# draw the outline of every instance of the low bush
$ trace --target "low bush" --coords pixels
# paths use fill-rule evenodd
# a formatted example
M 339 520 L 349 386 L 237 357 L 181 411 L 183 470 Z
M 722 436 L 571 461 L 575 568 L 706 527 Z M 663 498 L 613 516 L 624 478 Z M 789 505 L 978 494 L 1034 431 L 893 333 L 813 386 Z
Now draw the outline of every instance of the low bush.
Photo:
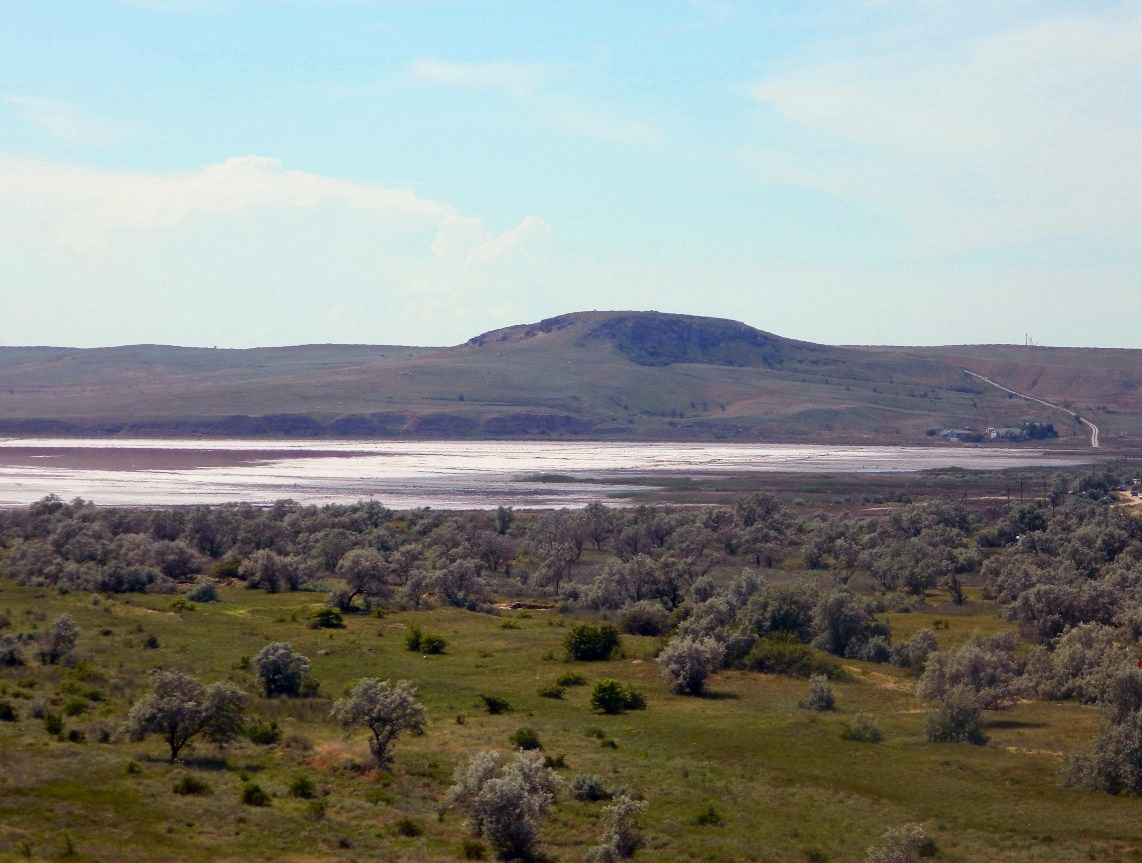
M 393 831 L 396 835 L 408 838 L 414 838 L 423 835 L 424 829 L 420 823 L 406 816 L 397 820 L 393 825 Z
M 573 626 L 566 635 L 564 645 L 568 658 L 577 661 L 608 661 L 622 646 L 618 631 L 613 625 L 605 623 L 595 624 L 584 623 Z
M 275 745 L 281 741 L 282 733 L 276 721 L 260 719 L 256 719 L 243 728 L 243 734 L 252 742 L 258 745 Z
M 313 612 L 308 616 L 309 622 L 309 627 L 313 629 L 330 628 L 343 628 L 345 626 L 342 613 L 338 610 L 333 608 L 323 608 Z
M 725 820 L 712 804 L 699 813 L 695 818 L 695 823 L 700 826 L 722 826 Z
M 512 711 L 513 709 L 510 703 L 505 699 L 500 696 L 480 694 L 479 697 L 489 714 L 496 715 Z
M 556 681 L 557 685 L 563 687 L 581 686 L 587 684 L 587 679 L 583 675 L 572 672 L 561 675 Z
M 953 690 L 943 698 L 936 701 L 935 709 L 928 717 L 926 724 L 926 737 L 929 742 L 967 742 L 979 745 L 986 743 L 988 738 L 982 732 L 979 703 L 969 694 L 961 690 Z
M 291 779 L 288 785 L 289 794 L 293 797 L 300 799 L 314 799 L 318 797 L 318 790 L 314 782 L 307 776 L 303 774 L 298 774 Z
M 606 801 L 613 798 L 614 793 L 606 787 L 604 780 L 600 776 L 593 774 L 584 774 L 571 781 L 569 788 L 572 795 L 575 799 L 588 802 Z
M 271 805 L 271 799 L 267 792 L 256 783 L 248 782 L 242 787 L 241 794 L 241 802 L 245 805 L 259 807 L 265 807 Z
M 556 699 L 562 699 L 564 695 L 564 688 L 558 685 L 553 684 L 545 686 L 539 688 L 538 693 L 541 697 Z
M 19 720 L 18 714 L 14 706 L 9 701 L 2 701 L 0 704 L 0 721 L 7 722 L 14 722 Z
M 535 730 L 529 727 L 521 727 L 510 736 L 509 741 L 514 749 L 531 750 L 542 750 L 543 747 L 538 734 Z
M 835 699 L 827 678 L 823 675 L 813 675 L 810 679 L 808 690 L 805 699 L 800 702 L 800 706 L 805 709 L 817 711 L 830 711 L 834 709 Z
M 759 639 L 740 664 L 746 669 L 763 673 L 774 673 L 805 677 L 821 674 L 834 681 L 842 675 L 838 664 L 810 646 L 799 641 L 791 634 Z
M 860 713 L 846 724 L 841 734 L 843 739 L 859 742 L 878 743 L 883 740 L 883 734 L 875 717 L 867 713 Z
M 211 793 L 211 788 L 206 782 L 190 775 L 185 775 L 178 780 L 173 787 L 174 794 L 183 795 L 205 795 Z
M 628 710 L 645 709 L 646 705 L 645 697 L 636 690 L 615 679 L 604 678 L 596 682 L 592 690 L 590 701 L 592 709 L 608 714 L 616 714 Z

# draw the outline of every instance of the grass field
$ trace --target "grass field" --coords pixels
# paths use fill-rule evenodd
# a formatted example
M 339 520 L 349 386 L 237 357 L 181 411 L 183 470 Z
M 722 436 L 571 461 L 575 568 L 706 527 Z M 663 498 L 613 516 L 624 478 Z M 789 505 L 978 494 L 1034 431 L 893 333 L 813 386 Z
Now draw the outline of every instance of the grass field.
M 925 825 L 944 861 L 1142 861 L 1142 811 L 1138 800 L 1062 788 L 1055 777 L 1062 752 L 1088 742 L 1097 722 L 1096 710 L 1071 703 L 1029 702 L 987 719 L 988 746 L 924 743 L 924 707 L 913 695 L 914 678 L 891 666 L 845 661 L 846 678 L 834 684 L 838 710 L 820 714 L 797 707 L 807 687 L 804 679 L 730 671 L 716 674 L 704 698 L 670 694 L 653 659 L 658 639 L 624 636 L 624 657 L 603 664 L 564 661 L 562 642 L 573 619 L 553 610 L 507 611 L 494 615 L 447 609 L 347 616 L 345 629 L 311 630 L 305 618 L 323 599 L 314 593 L 270 593 L 223 587 L 220 602 L 176 611 L 170 596 L 65 594 L 0 583 L 0 597 L 9 631 L 43 628 L 61 611 L 71 614 L 81 629 L 74 667 L 29 665 L 0 670 L 0 700 L 15 705 L 21 720 L 0 723 L 0 860 L 457 860 L 468 834 L 460 814 L 444 807 L 453 769 L 471 754 L 490 747 L 508 753 L 510 734 L 523 725 L 536 729 L 548 755 L 565 757 L 564 779 L 591 772 L 646 797 L 644 861 L 858 861 L 885 830 L 911 821 Z M 279 724 L 284 736 L 276 747 L 242 742 L 222 751 L 198 741 L 173 765 L 161 740 L 98 742 L 100 730 L 117 727 L 154 668 L 193 670 L 205 681 L 229 679 L 251 693 L 251 713 Z M 413 680 L 430 718 L 425 736 L 398 739 L 391 773 L 371 768 L 364 732 L 346 735 L 327 719 L 331 701 L 362 676 Z M 310 658 L 319 693 L 315 698 L 263 699 L 243 661 L 271 641 L 286 641 Z M 551 860 L 578 861 L 599 836 L 601 804 L 575 801 L 565 791 L 541 828 L 544 852 Z M 1007 627 L 975 592 L 963 614 L 932 606 L 890 616 L 897 641 L 940 617 L 941 646 Z M 608 717 L 590 711 L 587 686 L 567 687 L 563 699 L 541 697 L 537 690 L 569 672 L 621 679 L 646 695 L 647 709 Z M 839 732 L 858 711 L 875 713 L 886 737 L 880 745 L 845 741 Z M 404 637 L 411 625 L 445 637 L 446 653 L 428 657 L 407 650 Z M 29 715 L 37 698 L 65 718 L 61 738 Z M 243 806 L 239 792 L 249 779 L 271 794 L 271 806 Z M 321 791 L 316 801 L 291 797 L 288 788 L 298 774 L 310 778 Z M 179 796 L 171 789 L 187 774 L 206 782 L 211 793 Z M 513 711 L 489 716 L 478 699 L 483 694 L 506 698 Z M 401 819 L 410 819 L 421 835 L 400 835 Z M 697 823 L 712 807 L 720 824 Z M 83 742 L 67 742 L 71 730 L 84 732 Z

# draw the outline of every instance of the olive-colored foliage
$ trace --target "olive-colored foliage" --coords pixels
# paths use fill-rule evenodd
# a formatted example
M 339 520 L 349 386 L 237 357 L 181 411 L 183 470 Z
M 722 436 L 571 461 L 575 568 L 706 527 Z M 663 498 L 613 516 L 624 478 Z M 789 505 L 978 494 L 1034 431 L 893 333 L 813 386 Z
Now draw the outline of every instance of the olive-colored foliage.
M 177 759 L 184 746 L 201 733 L 214 743 L 222 744 L 233 740 L 241 731 L 246 695 L 230 683 L 220 682 L 206 686 L 188 673 L 160 671 L 151 673 L 152 691 L 133 706 L 127 716 L 123 728 L 125 734 L 134 740 L 141 740 L 150 734 L 160 734 L 169 746 L 171 762 Z
M 570 628 L 564 640 L 564 646 L 569 659 L 577 661 L 600 661 L 609 660 L 622 647 L 618 631 L 613 625 L 605 623 L 594 624 L 588 623 L 579 623 Z

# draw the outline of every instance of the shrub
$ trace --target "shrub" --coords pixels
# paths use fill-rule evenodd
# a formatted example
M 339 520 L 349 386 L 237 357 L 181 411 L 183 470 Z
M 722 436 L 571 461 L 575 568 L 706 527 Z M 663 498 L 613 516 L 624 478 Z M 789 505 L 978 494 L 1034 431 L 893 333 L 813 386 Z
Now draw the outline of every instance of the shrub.
M 698 638 L 682 636 L 674 638 L 658 656 L 656 660 L 662 667 L 664 675 L 670 683 L 674 692 L 700 694 L 709 675 L 720 666 L 725 654 L 725 648 L 723 644 L 709 637 Z
M 577 661 L 607 661 L 622 647 L 618 631 L 612 624 L 584 624 L 574 625 L 567 634 L 564 644 L 568 658 Z
M 548 755 L 544 757 L 544 766 L 553 770 L 564 769 L 568 766 L 565 753 L 561 753 L 553 756 Z
M 217 587 L 216 582 L 211 579 L 206 579 L 200 581 L 192 588 L 187 592 L 186 597 L 191 602 L 204 603 L 218 602 Z
M 1142 710 L 1136 709 L 1124 716 L 1114 716 L 1109 710 L 1089 751 L 1071 752 L 1063 771 L 1064 782 L 1070 786 L 1098 790 L 1113 794 L 1142 795 Z
M 48 734 L 58 737 L 62 735 L 64 727 L 63 719 L 57 714 L 48 712 L 44 715 L 43 719 L 45 730 Z
M 783 634 L 759 639 L 740 664 L 750 670 L 763 673 L 773 673 L 807 677 L 817 674 L 822 674 L 834 680 L 840 675 L 838 665 L 792 635 Z
M 481 694 L 478 698 L 483 702 L 488 713 L 492 715 L 497 715 L 514 710 L 506 699 L 498 696 Z
M 695 819 L 695 823 L 700 826 L 722 826 L 725 820 L 711 803 L 707 808 L 696 815 Z
M 418 626 L 412 626 L 406 637 L 406 645 L 408 650 L 425 654 L 435 655 L 444 653 L 447 645 L 446 641 L 441 635 L 430 633 L 422 633 Z
M 557 679 L 556 684 L 563 687 L 579 686 L 586 685 L 587 680 L 583 675 L 576 673 L 570 672 L 562 675 Z
M 926 699 L 943 699 L 953 690 L 969 693 L 979 709 L 1000 709 L 1012 706 L 1027 693 L 1029 688 L 1020 675 L 1019 663 L 1014 654 L 1014 640 L 1010 633 L 1004 633 L 986 638 L 975 635 L 957 649 L 937 652 L 928 657 L 927 665 L 917 688 L 920 697 Z
M 539 688 L 538 693 L 541 697 L 556 699 L 562 699 L 564 695 L 564 688 L 558 685 L 553 684 L 545 686 Z
M 333 608 L 322 608 L 313 612 L 308 616 L 310 629 L 333 628 L 344 628 L 344 622 L 342 613 L 338 610 Z
M 295 696 L 300 694 L 307 675 L 310 669 L 310 662 L 308 658 L 294 651 L 288 643 L 273 642 L 262 649 L 253 659 L 253 665 L 267 697 L 278 695 Z
M 860 713 L 846 724 L 841 734 L 843 739 L 860 742 L 877 743 L 883 741 L 883 734 L 875 717 L 867 713 Z
M 509 740 L 514 749 L 529 750 L 542 750 L 543 747 L 538 734 L 535 730 L 529 727 L 521 727 L 510 736 Z
M 483 843 L 477 840 L 471 839 L 467 839 L 462 842 L 461 852 L 465 860 L 482 860 L 486 859 L 487 849 Z
M 316 799 L 318 796 L 318 790 L 314 782 L 307 776 L 303 774 L 298 774 L 291 779 L 288 785 L 289 794 L 293 797 L 300 799 Z
M 396 835 L 408 838 L 414 838 L 423 835 L 424 829 L 420 823 L 406 816 L 397 820 L 393 825 L 393 831 Z
M 883 836 L 879 845 L 869 848 L 865 863 L 917 863 L 922 858 L 934 856 L 936 852 L 936 845 L 926 834 L 919 824 L 907 824 L 888 831 Z
M 644 696 L 632 688 L 615 679 L 604 678 L 595 683 L 590 698 L 591 707 L 595 710 L 608 714 L 617 714 L 625 710 L 636 709 L 645 709 L 646 704 Z
M 456 768 L 454 784 L 449 793 L 452 800 L 466 811 L 470 828 L 489 841 L 501 859 L 532 859 L 538 839 L 537 821 L 550 809 L 559 780 L 551 770 L 543 766 L 542 756 L 537 752 L 518 752 L 512 762 L 501 767 L 500 755 L 492 750 L 474 755 L 466 765 Z
M 987 738 L 981 731 L 980 713 L 981 707 L 973 694 L 964 690 L 957 689 L 951 691 L 944 697 L 936 702 L 936 706 L 926 721 L 926 737 L 929 742 L 968 742 L 979 745 L 987 742 Z
M 241 796 L 241 802 L 245 805 L 259 807 L 271 806 L 271 799 L 267 792 L 256 783 L 248 782 L 242 787 Z
M 280 742 L 282 733 L 276 721 L 267 721 L 263 719 L 256 719 L 251 723 L 247 724 L 243 729 L 243 734 L 252 742 L 258 745 L 273 745 Z
M 363 678 L 346 697 L 335 701 L 330 714 L 347 729 L 363 725 L 371 731 L 370 750 L 378 767 L 387 767 L 391 759 L 389 748 L 399 734 L 407 730 L 416 735 L 424 734 L 425 720 L 424 707 L 415 700 L 416 692 L 409 681 L 403 680 L 392 686 L 375 678 Z
M 181 795 L 203 795 L 211 793 L 211 788 L 207 783 L 191 775 L 184 775 L 173 787 L 173 793 Z
M 799 704 L 803 708 L 816 711 L 830 711 L 834 709 L 835 699 L 827 678 L 823 675 L 815 675 L 811 677 L 806 698 Z
M 670 615 L 660 602 L 646 600 L 625 605 L 619 612 L 619 621 L 622 631 L 627 634 L 649 636 L 660 636 L 667 632 L 670 626 Z
M 56 664 L 74 649 L 79 633 L 79 629 L 69 615 L 63 613 L 53 621 L 46 637 L 42 640 L 39 652 L 39 658 L 43 664 Z
M 0 665 L 11 667 L 16 667 L 24 664 L 24 660 L 19 637 L 11 634 L 0 635 Z
M 604 815 L 608 823 L 600 844 L 588 854 L 588 863 L 601 863 L 633 857 L 643 841 L 636 824 L 636 819 L 646 812 L 648 804 L 644 801 L 635 801 L 624 793 L 611 805 L 604 809 Z
M 594 774 L 584 774 L 572 780 L 569 787 L 572 795 L 575 799 L 588 802 L 594 802 L 610 800 L 615 795 L 606 786 L 602 777 Z
M 12 704 L 8 701 L 2 701 L 0 704 L 0 721 L 7 722 L 13 722 L 18 721 L 18 713 Z

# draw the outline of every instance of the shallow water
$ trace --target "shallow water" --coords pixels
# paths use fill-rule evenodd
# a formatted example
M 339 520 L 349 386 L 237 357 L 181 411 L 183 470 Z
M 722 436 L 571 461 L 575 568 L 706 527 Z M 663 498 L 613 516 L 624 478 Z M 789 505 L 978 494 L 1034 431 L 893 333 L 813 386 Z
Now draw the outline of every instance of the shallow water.
M 283 498 L 317 504 L 374 499 L 392 508 L 487 508 L 502 505 L 533 508 L 576 506 L 638 492 L 637 478 L 653 475 L 705 476 L 734 472 L 903 472 L 950 466 L 979 469 L 1072 465 L 1091 461 L 1085 454 L 1014 448 L 831 446 L 750 444 L 502 441 L 351 441 L 0 439 L 0 505 L 25 505 L 51 493 L 67 499 L 79 496 L 103 505 L 178 505 L 240 501 L 267 503 Z M 528 481 L 535 474 L 559 474 L 580 479 L 633 480 L 621 485 L 582 482 L 555 483 Z

